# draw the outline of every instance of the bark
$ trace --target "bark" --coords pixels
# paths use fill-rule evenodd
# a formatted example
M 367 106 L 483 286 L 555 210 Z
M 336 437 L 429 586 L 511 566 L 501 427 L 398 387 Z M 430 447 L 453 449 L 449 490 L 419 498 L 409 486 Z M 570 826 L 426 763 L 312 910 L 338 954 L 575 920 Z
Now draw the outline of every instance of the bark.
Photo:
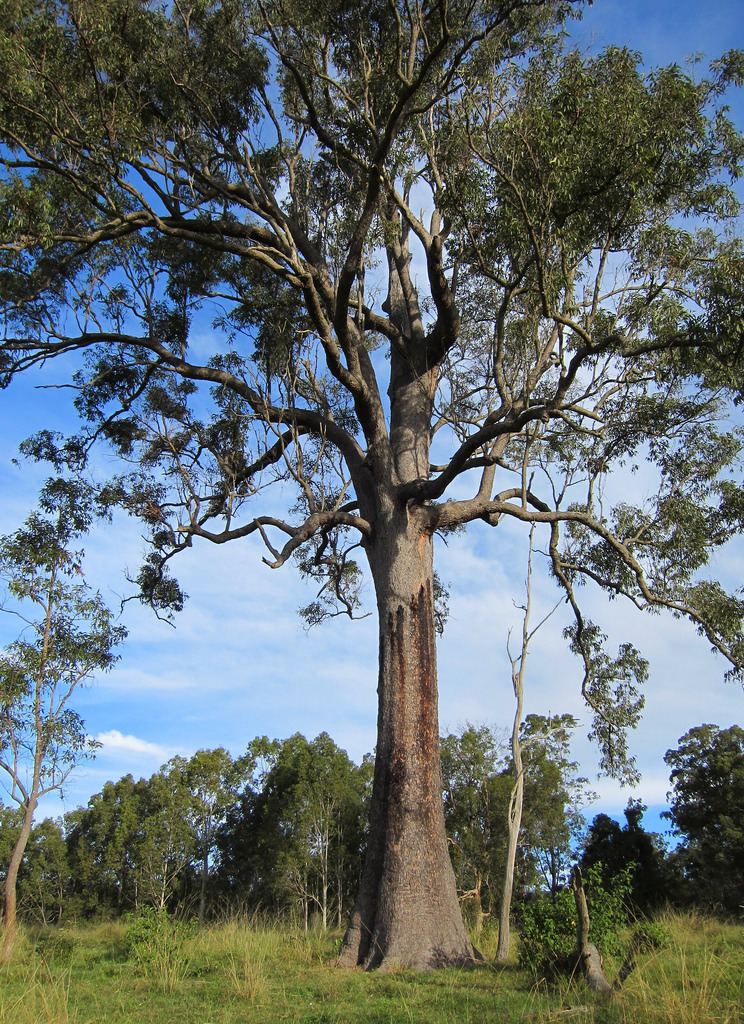
M 512 755 L 515 780 L 511 794 L 508 812 L 508 840 L 503 889 L 501 897 L 499 920 L 499 933 L 496 958 L 500 963 L 508 959 L 510 943 L 510 919 L 517 849 L 522 819 L 524 791 L 524 775 L 519 732 L 523 716 L 524 672 L 527 650 L 530 596 L 528 589 L 528 603 L 525 615 L 525 629 L 521 657 L 518 670 L 512 664 L 512 679 L 516 700 L 516 705 L 511 738 Z
M 198 917 L 199 926 L 203 927 L 206 920 L 206 904 L 207 888 L 209 872 L 209 855 L 208 850 L 205 850 L 202 859 L 200 885 L 200 891 Z
M 518 841 L 521 828 L 524 794 L 524 772 L 520 736 L 524 704 L 524 682 L 529 645 L 531 637 L 530 624 L 532 609 L 532 567 L 534 532 L 534 525 L 530 532 L 526 585 L 526 601 L 523 614 L 521 652 L 515 659 L 509 650 L 512 684 L 516 703 L 511 735 L 511 744 L 514 778 L 508 812 L 508 842 L 499 920 L 499 934 L 496 958 L 501 963 L 508 958 L 510 942 L 510 918 Z
M 350 921 L 339 960 L 341 964 L 368 968 L 404 966 L 419 969 L 472 962 L 476 955 L 465 930 L 446 840 L 442 799 L 433 600 L 432 539 L 423 519 L 403 509 L 384 536 L 368 552 L 377 594 L 380 645 L 378 739 L 370 817 L 370 840 L 357 905 Z
M 499 933 L 496 958 L 500 963 L 508 959 L 510 944 L 510 917 L 514 883 L 515 867 L 518 839 L 521 827 L 524 782 L 521 764 L 517 770 L 517 777 L 510 801 L 508 825 L 508 843 L 503 888 L 500 905 L 499 924 Z
M 5 963 L 10 960 L 15 941 L 17 928 L 17 880 L 19 871 L 32 828 L 35 803 L 26 807 L 22 826 L 12 852 L 5 879 L 3 894 L 3 928 L 2 943 L 0 947 L 0 962 Z

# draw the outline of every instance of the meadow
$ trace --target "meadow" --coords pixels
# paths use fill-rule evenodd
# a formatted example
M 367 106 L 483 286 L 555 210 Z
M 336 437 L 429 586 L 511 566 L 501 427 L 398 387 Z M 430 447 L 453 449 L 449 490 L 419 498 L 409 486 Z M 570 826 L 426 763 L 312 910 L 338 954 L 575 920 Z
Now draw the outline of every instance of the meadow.
M 318 1024 L 483 1024 L 490 1022 L 543 1022 L 575 1020 L 592 1024 L 737 1024 L 744 1021 L 744 928 L 693 915 L 672 915 L 663 919 L 668 938 L 665 948 L 644 955 L 622 989 L 606 1004 L 592 996 L 578 977 L 552 987 L 516 967 L 516 958 L 504 965 L 489 964 L 496 938 L 487 931 L 478 940 L 487 960 L 476 968 L 417 973 L 403 970 L 378 973 L 342 970 L 333 965 L 340 933 L 297 930 L 256 920 L 233 920 L 200 929 L 187 924 L 158 925 L 120 922 L 23 930 L 12 962 L 0 969 L 0 1024 L 195 1024 L 271 1024 L 278 1021 Z M 610 978 L 617 965 L 606 964 Z

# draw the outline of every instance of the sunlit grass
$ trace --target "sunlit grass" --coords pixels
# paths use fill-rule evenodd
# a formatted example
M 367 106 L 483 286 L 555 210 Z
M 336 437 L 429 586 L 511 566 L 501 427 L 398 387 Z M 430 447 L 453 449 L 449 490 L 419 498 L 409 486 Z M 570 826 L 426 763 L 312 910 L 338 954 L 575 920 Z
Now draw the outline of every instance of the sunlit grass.
M 618 1018 L 625 1024 L 635 1024 L 640 1021 L 656 1024 L 737 1024 L 744 1021 L 744 927 L 719 923 L 695 914 L 667 916 L 664 923 L 670 936 L 669 947 L 642 958 L 636 971 L 630 976 L 618 1001 Z
M 495 935 L 486 927 L 477 939 L 486 961 L 475 968 L 420 973 L 404 970 L 383 974 L 340 969 L 334 965 L 341 933 L 305 932 L 256 918 L 236 918 L 199 930 L 184 930 L 178 943 L 164 947 L 173 961 L 164 968 L 158 966 L 159 946 L 154 948 L 152 965 L 143 954 L 133 960 L 125 923 L 113 923 L 22 932 L 14 959 L 0 974 L 0 1024 L 172 1024 L 273 1024 L 280 1021 L 324 1024 L 478 1024 L 575 1020 L 607 1024 L 744 1024 L 744 928 L 696 917 L 674 916 L 665 921 L 671 940 L 666 948 L 640 957 L 637 968 L 609 1004 L 595 1001 L 578 978 L 555 986 L 537 983 L 515 965 L 516 944 L 508 964 L 494 965 Z

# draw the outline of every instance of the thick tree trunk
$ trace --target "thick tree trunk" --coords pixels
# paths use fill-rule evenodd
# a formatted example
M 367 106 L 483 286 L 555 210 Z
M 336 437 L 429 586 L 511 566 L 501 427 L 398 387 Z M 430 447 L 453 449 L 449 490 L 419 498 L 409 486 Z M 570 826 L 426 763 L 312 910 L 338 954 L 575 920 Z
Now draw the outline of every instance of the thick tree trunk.
M 3 898 L 3 926 L 2 943 L 0 947 L 0 962 L 5 963 L 10 960 L 16 936 L 17 926 L 17 880 L 20 867 L 32 828 L 34 807 L 27 807 L 24 814 L 24 819 L 9 862 L 4 883 Z
M 370 838 L 360 891 L 339 960 L 343 965 L 387 968 L 402 966 L 424 969 L 473 961 L 475 954 L 463 922 L 445 835 L 440 765 L 435 638 L 433 620 L 432 538 L 426 529 L 404 510 L 399 523 L 368 552 L 377 594 L 380 639 L 378 737 L 370 817 Z

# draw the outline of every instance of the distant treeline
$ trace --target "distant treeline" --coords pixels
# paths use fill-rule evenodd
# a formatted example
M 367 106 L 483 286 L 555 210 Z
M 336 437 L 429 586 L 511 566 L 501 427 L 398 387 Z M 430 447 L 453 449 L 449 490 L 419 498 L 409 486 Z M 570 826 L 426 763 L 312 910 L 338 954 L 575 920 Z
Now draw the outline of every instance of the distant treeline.
M 305 924 L 341 925 L 356 895 L 365 847 L 365 832 L 373 766 L 371 754 L 358 766 L 324 732 L 312 741 L 298 733 L 284 740 L 254 739 L 237 759 L 221 748 L 199 751 L 190 759 L 175 757 L 148 779 L 136 780 L 130 775 L 109 783 L 82 808 L 35 825 L 19 877 L 19 908 L 26 919 L 52 923 L 70 919 L 116 916 L 148 906 L 206 918 L 243 910 L 294 917 Z M 565 885 L 571 864 L 578 859 L 586 866 L 600 862 L 606 883 L 630 870 L 632 910 L 643 914 L 663 904 L 694 904 L 735 914 L 744 902 L 744 729 L 703 725 L 690 730 L 665 757 L 670 768 L 671 820 L 681 842 L 671 851 L 642 825 L 643 805 L 630 801 L 623 825 L 600 813 L 587 829 L 581 812 L 593 795 L 568 754 L 573 718 L 528 716 L 522 730 L 525 782 L 525 808 L 517 866 L 516 905 L 538 890 L 556 893 Z M 470 726 L 442 738 L 442 784 L 451 854 L 464 909 L 475 926 L 497 913 L 506 847 L 506 819 L 514 779 L 506 742 L 487 728 Z M 18 825 L 16 811 L 0 805 L 0 878 Z

